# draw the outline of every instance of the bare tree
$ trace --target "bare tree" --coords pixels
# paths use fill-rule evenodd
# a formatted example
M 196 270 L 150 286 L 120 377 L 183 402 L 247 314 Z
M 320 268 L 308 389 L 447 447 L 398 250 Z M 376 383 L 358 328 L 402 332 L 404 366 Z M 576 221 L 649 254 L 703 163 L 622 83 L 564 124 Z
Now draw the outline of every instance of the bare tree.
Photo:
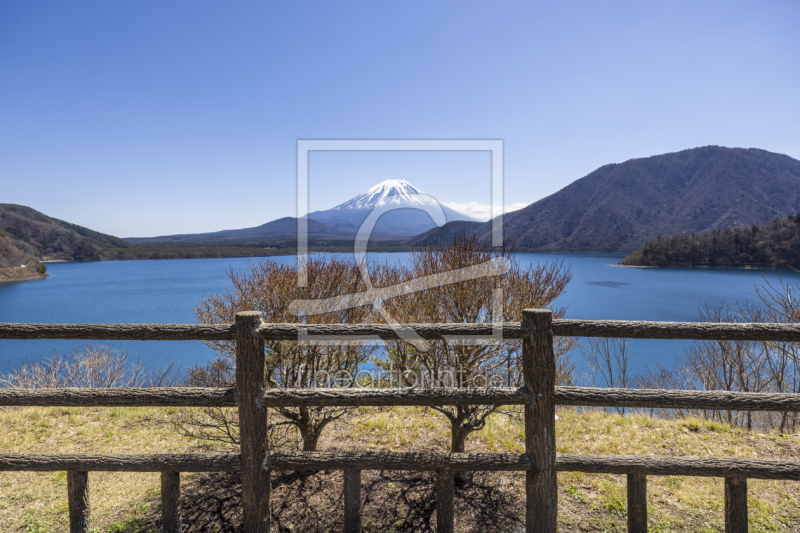
M 767 371 L 767 356 L 763 343 L 735 340 L 715 340 L 713 341 L 698 341 L 678 359 L 678 367 L 687 374 L 687 378 L 699 389 L 750 392 L 761 392 L 768 390 L 771 380 Z M 724 303 L 716 304 L 704 304 L 699 311 L 699 320 L 706 322 L 742 322 L 751 321 L 756 312 L 756 308 L 744 305 L 734 308 Z M 742 425 L 750 429 L 753 424 L 753 413 L 749 412 L 741 413 L 729 410 L 725 412 L 715 411 L 703 415 L 734 425 Z
M 394 286 L 405 283 L 414 288 L 414 280 L 436 278 L 437 284 L 384 302 L 387 311 L 400 322 L 431 322 L 486 323 L 495 319 L 504 321 L 521 320 L 522 309 L 533 307 L 551 307 L 556 318 L 565 316 L 565 309 L 551 304 L 564 293 L 571 276 L 569 269 L 558 263 L 521 268 L 511 248 L 494 248 L 474 237 L 459 236 L 450 241 L 439 242 L 413 252 L 406 267 L 384 267 L 375 273 L 381 286 Z M 389 343 L 383 365 L 393 367 L 407 386 L 440 386 L 471 387 L 521 385 L 520 364 L 521 340 L 504 340 L 500 342 L 461 342 L 432 341 L 423 349 L 411 342 L 399 341 Z M 432 408 L 446 417 L 451 425 L 451 453 L 465 452 L 466 439 L 471 433 L 483 429 L 489 416 L 499 411 L 496 406 L 469 405 L 465 406 L 437 406 Z M 556 337 L 556 353 L 562 382 L 571 379 L 571 364 L 567 353 L 574 345 L 576 339 Z M 471 279 L 464 279 L 462 270 L 478 265 L 489 265 L 493 262 L 505 266 Z M 467 475 L 456 475 L 456 481 L 464 482 Z
M 628 347 L 628 339 L 590 337 L 581 342 L 579 352 L 589 367 L 589 374 L 586 380 L 593 387 L 632 388 L 638 385 L 639 381 L 633 373 L 635 369 L 633 362 L 635 355 Z M 616 408 L 618 412 L 625 414 L 625 408 Z
M 269 260 L 253 263 L 243 272 L 229 271 L 233 289 L 224 294 L 206 296 L 194 310 L 202 323 L 231 323 L 239 311 L 252 310 L 261 311 L 266 322 L 291 323 L 358 323 L 367 321 L 371 310 L 367 307 L 355 307 L 316 314 L 296 315 L 291 308 L 292 301 L 318 300 L 361 293 L 366 289 L 356 262 L 321 256 L 304 260 L 309 283 L 303 287 L 298 287 L 298 266 Z M 340 386 L 354 386 L 359 365 L 367 361 L 372 349 L 368 346 L 330 342 L 321 344 L 292 341 L 267 341 L 265 347 L 266 379 L 270 387 L 283 388 L 329 386 L 334 383 Z M 279 417 L 270 426 L 274 436 L 285 425 L 297 430 L 304 451 L 315 451 L 324 427 L 348 413 L 348 408 L 314 407 L 280 407 L 273 410 Z M 181 431 L 206 440 L 227 443 L 238 443 L 238 414 L 234 408 L 209 408 L 201 412 L 187 411 L 178 426 Z M 189 368 L 187 382 L 196 386 L 235 386 L 235 343 L 231 341 L 207 342 L 217 353 L 216 358 L 205 366 Z
M 751 312 L 752 321 L 759 321 L 796 324 L 800 323 L 800 285 L 792 285 L 781 280 L 778 286 L 774 285 L 764 278 L 764 285 L 756 288 L 756 293 L 762 304 L 757 317 Z M 763 346 L 767 356 L 767 366 L 769 370 L 772 383 L 772 388 L 775 392 L 792 393 L 800 393 L 800 342 L 764 342 Z M 782 412 L 778 425 L 779 431 L 784 432 L 790 427 L 796 429 L 798 421 L 798 412 Z

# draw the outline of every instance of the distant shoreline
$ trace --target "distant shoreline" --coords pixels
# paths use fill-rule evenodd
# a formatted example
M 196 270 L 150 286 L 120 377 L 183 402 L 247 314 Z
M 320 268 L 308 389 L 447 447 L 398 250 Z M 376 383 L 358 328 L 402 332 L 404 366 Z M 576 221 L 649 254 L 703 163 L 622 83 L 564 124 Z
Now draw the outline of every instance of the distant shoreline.
M 611 265 L 616 267 L 637 268 L 645 269 L 654 268 L 661 268 L 657 266 L 653 266 L 633 265 L 627 265 L 620 263 L 618 263 L 618 264 Z
M 796 270 L 790 267 L 782 268 L 772 267 L 764 265 L 752 266 L 754 265 L 744 265 L 740 266 L 728 265 L 690 265 L 680 264 L 658 265 L 628 265 L 620 263 L 612 266 L 616 266 L 629 268 L 652 269 L 666 268 L 685 269 L 724 269 L 747 270 L 760 270 L 797 272 Z

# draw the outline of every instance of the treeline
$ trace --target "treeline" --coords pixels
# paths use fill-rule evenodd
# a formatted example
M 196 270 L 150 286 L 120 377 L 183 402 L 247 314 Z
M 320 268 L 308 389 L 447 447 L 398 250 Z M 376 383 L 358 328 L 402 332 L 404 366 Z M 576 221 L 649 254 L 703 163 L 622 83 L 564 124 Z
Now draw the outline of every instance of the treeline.
M 284 249 L 271 249 L 251 247 L 224 247 L 220 246 L 192 247 L 177 246 L 173 247 L 137 247 L 121 249 L 101 249 L 93 260 L 135 260 L 158 259 L 180 259 L 213 258 L 256 257 L 266 257 L 278 255 L 286 255 L 294 252 Z
M 87 260 L 129 260 L 162 259 L 219 258 L 250 257 L 267 257 L 283 255 L 293 255 L 297 253 L 297 241 L 283 241 L 262 243 L 258 245 L 236 246 L 225 246 L 209 244 L 199 245 L 176 244 L 167 246 L 160 246 L 156 245 L 144 246 L 135 245 L 130 248 L 115 248 L 97 249 L 95 254 Z M 353 243 L 349 241 L 321 241 L 309 240 L 308 245 L 308 251 L 314 253 L 353 254 Z M 396 241 L 378 241 L 369 243 L 368 252 L 398 252 L 411 251 L 410 247 Z
M 621 264 L 631 266 L 689 267 L 741 267 L 776 269 L 800 269 L 800 213 L 794 216 L 790 215 L 784 218 L 778 218 L 764 225 L 721 229 L 699 233 L 662 236 L 645 244 L 643 248 L 634 252 L 624 259 Z

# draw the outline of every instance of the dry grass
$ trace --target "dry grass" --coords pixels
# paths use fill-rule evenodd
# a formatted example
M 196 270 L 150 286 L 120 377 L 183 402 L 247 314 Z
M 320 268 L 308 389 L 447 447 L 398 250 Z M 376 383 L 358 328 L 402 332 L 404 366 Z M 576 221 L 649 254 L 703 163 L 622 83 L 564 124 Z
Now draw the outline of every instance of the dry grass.
M 558 452 L 755 457 L 797 460 L 800 436 L 745 431 L 696 419 L 666 421 L 639 415 L 615 415 L 595 410 L 581 412 L 566 409 L 558 412 Z M 109 409 L 75 408 L 31 408 L 0 412 L 3 429 L 0 445 L 4 451 L 149 453 L 197 451 L 195 443 L 174 433 L 170 424 L 172 409 L 142 408 Z M 321 450 L 447 450 L 449 439 L 445 418 L 433 412 L 415 408 L 362 409 L 357 416 L 329 428 L 319 445 Z M 364 472 L 364 531 L 434 531 L 435 501 L 432 474 Z M 99 532 L 126 533 L 158 531 L 158 474 L 94 473 L 90 475 L 93 525 Z M 722 531 L 723 493 L 722 480 L 665 476 L 648 480 L 651 531 Z M 64 473 L 3 473 L 0 477 L 0 519 L 3 531 L 28 532 L 63 531 L 66 527 L 66 482 Z M 340 500 L 341 474 L 336 472 L 323 472 L 304 477 L 289 473 L 273 476 L 273 512 L 278 531 L 336 531 L 341 529 Z M 564 531 L 625 531 L 625 482 L 624 477 L 560 473 L 560 529 Z M 523 474 L 480 473 L 457 493 L 457 531 L 518 531 L 521 527 Z M 235 531 L 239 520 L 238 477 L 224 474 L 186 476 L 183 514 L 189 531 Z M 800 483 L 749 481 L 751 531 L 800 531 Z M 522 428 L 506 417 L 494 415 L 485 429 L 468 439 L 467 451 L 522 451 Z
M 0 448 L 5 452 L 54 453 L 161 453 L 168 451 L 179 453 L 189 450 L 193 444 L 187 440 L 177 437 L 171 428 L 171 408 L 24 408 L 1 412 Z M 0 476 L 0 521 L 3 531 L 39 533 L 68 530 L 66 480 L 66 473 L 4 472 Z M 142 505 L 159 492 L 160 480 L 158 473 L 95 472 L 90 474 L 90 496 L 93 524 L 100 531 L 106 531 L 112 524 L 125 521 L 129 516 L 147 511 Z

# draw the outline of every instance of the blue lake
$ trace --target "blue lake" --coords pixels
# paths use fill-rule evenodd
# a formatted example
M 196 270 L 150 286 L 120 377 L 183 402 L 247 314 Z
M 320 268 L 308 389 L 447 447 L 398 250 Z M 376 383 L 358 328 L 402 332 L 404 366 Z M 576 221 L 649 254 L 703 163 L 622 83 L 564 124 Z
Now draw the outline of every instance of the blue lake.
M 194 307 L 204 295 L 222 292 L 232 287 L 226 271 L 243 269 L 251 259 L 218 259 L 116 261 L 81 263 L 53 263 L 48 265 L 49 277 L 43 280 L 0 285 L 0 322 L 79 323 L 196 323 Z M 696 320 L 698 307 L 704 302 L 728 302 L 754 300 L 754 286 L 783 279 L 794 284 L 800 280 L 793 272 L 714 269 L 640 269 L 615 267 L 625 254 L 518 254 L 521 263 L 561 261 L 571 266 L 573 278 L 559 304 L 567 306 L 570 318 L 687 321 Z M 139 358 L 152 368 L 176 360 L 183 368 L 208 361 L 214 353 L 199 341 L 163 342 L 126 341 L 101 343 L 118 349 L 124 347 L 132 359 Z M 77 341 L 29 340 L 0 340 L 0 370 L 6 371 L 9 364 L 18 364 L 25 359 L 39 359 L 55 350 L 68 351 L 83 344 Z M 690 345 L 692 341 L 631 340 L 640 370 L 657 362 L 669 365 L 675 355 Z M 406 261 L 408 254 L 371 254 L 371 258 L 386 261 Z M 293 255 L 268 259 L 275 261 L 295 261 Z

